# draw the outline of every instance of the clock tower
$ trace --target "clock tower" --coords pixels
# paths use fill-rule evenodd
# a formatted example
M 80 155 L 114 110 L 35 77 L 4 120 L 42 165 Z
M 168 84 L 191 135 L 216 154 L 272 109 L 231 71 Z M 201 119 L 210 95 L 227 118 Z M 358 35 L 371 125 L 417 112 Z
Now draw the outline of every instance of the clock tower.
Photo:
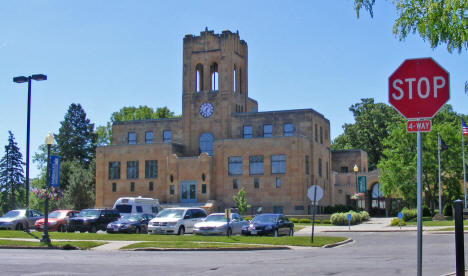
M 183 109 L 182 113 L 183 121 L 184 143 L 185 147 L 184 154 L 188 156 L 197 156 L 200 152 L 200 148 L 207 138 L 213 140 L 232 138 L 231 118 L 233 113 L 256 111 L 256 104 L 251 104 L 255 101 L 248 98 L 248 90 L 247 65 L 248 57 L 247 43 L 239 38 L 239 34 L 224 30 L 221 34 L 216 34 L 206 28 L 199 36 L 186 35 L 183 42 Z

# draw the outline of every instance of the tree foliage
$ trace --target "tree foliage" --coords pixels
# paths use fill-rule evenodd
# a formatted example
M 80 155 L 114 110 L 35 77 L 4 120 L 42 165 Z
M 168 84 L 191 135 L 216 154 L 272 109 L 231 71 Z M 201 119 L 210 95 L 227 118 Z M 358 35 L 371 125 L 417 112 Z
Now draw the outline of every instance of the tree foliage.
M 94 177 L 95 169 L 94 163 L 90 166 L 86 168 L 81 166 L 77 161 L 73 161 L 70 167 L 69 184 L 66 190 L 65 190 L 63 199 L 61 199 L 62 206 L 70 209 L 79 210 L 91 207 L 94 205 L 95 178 Z
M 60 154 L 62 161 L 70 161 L 77 160 L 82 166 L 88 166 L 94 158 L 96 145 L 97 136 L 94 132 L 94 125 L 90 123 L 90 120 L 86 118 L 86 114 L 80 104 L 71 104 L 62 122 L 58 133 L 55 137 L 57 145 L 57 149 Z
M 5 147 L 5 155 L 0 160 L 0 207 L 3 213 L 9 210 L 23 206 L 25 198 L 25 189 L 24 185 L 25 181 L 23 166 L 22 155 L 11 131 L 9 131 L 8 143 Z
M 409 34 L 418 32 L 419 36 L 425 41 L 430 43 L 432 49 L 442 44 L 446 44 L 449 52 L 457 49 L 459 53 L 463 49 L 468 50 L 468 18 L 467 14 L 468 8 L 468 0 L 394 0 L 392 1 L 396 8 L 398 15 L 393 27 L 393 32 L 400 40 L 404 40 Z M 363 8 L 369 12 L 372 18 L 375 0 L 355 0 L 354 7 L 359 18 L 359 11 Z
M 354 149 L 358 148 L 367 152 L 368 154 L 369 169 L 375 169 L 381 157 L 383 149 L 383 140 L 389 135 L 388 130 L 391 125 L 396 123 L 402 121 L 401 116 L 391 107 L 383 103 L 374 103 L 374 99 L 370 98 L 365 98 L 360 100 L 362 101 L 353 105 L 348 109 L 354 114 L 355 124 L 346 124 L 343 126 L 344 132 L 334 140 L 331 147 L 333 150 Z
M 247 204 L 247 201 L 245 197 L 245 192 L 244 188 L 243 188 L 239 190 L 238 194 L 233 196 L 233 199 L 235 203 L 240 215 L 242 215 L 246 214 L 248 210 L 250 207 L 251 206 Z
M 431 132 L 422 134 L 422 181 L 426 204 L 434 209 L 438 201 L 438 142 L 437 133 L 441 133 L 439 134 L 449 149 L 441 151 L 441 181 L 443 188 L 445 202 L 459 197 L 461 193 L 460 184 L 460 180 L 462 177 L 462 160 L 460 134 L 460 116 L 465 116 L 454 112 L 450 105 L 445 105 L 432 120 L 433 124 Z M 416 163 L 417 159 L 416 152 L 416 134 L 406 132 L 406 123 L 402 121 L 398 124 L 391 125 L 389 130 L 390 134 L 384 141 L 384 147 L 383 156 L 378 165 L 380 173 L 379 179 L 384 195 L 391 195 L 401 197 L 411 202 L 416 201 Z

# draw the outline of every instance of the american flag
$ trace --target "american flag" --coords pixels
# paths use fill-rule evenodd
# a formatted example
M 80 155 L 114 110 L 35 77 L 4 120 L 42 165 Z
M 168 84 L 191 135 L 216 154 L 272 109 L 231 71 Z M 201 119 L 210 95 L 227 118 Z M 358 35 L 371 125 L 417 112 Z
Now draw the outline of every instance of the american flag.
M 462 132 L 468 139 L 468 128 L 463 119 L 462 120 Z

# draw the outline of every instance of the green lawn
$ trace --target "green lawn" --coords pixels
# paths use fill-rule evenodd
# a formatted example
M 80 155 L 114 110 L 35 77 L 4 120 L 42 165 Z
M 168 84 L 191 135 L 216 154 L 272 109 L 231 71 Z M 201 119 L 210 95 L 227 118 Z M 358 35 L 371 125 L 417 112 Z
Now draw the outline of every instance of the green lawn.
M 103 240 L 101 241 L 112 240 L 141 241 L 156 242 L 166 241 L 177 242 L 211 242 L 234 243 L 254 244 L 273 245 L 309 246 L 318 247 L 328 244 L 339 242 L 348 239 L 343 237 L 315 236 L 313 245 L 310 241 L 310 237 L 303 237 L 295 236 L 291 237 L 287 236 L 282 237 L 236 236 L 227 237 L 225 236 L 209 236 L 187 235 L 183 236 L 171 235 L 158 235 L 136 234 L 107 234 L 85 233 L 70 233 L 50 232 L 50 239 L 79 240 Z M 28 234 L 22 231 L 0 231 L 0 238 L 35 238 L 40 240 L 42 233 L 40 232 L 32 232 Z
M 105 244 L 107 244 L 105 242 L 83 241 L 73 241 L 71 242 L 52 242 L 52 247 L 58 248 L 62 248 L 67 245 L 79 248 L 80 249 L 88 249 Z M 26 247 L 40 247 L 47 248 L 49 247 L 45 244 L 39 242 L 41 241 L 28 241 L 8 240 L 0 240 L 0 247 L 3 246 Z
M 438 221 L 433 221 L 431 220 L 433 219 L 424 217 L 423 220 L 423 226 L 454 226 L 454 220 Z M 417 219 L 413 219 L 407 222 L 405 223 L 409 226 L 416 226 L 417 224 Z M 468 225 L 468 220 L 465 220 L 463 224 Z
M 435 231 L 455 231 L 455 227 L 449 227 L 445 228 L 434 230 Z M 468 226 L 465 226 L 464 229 L 464 231 L 467 231 L 468 230 Z

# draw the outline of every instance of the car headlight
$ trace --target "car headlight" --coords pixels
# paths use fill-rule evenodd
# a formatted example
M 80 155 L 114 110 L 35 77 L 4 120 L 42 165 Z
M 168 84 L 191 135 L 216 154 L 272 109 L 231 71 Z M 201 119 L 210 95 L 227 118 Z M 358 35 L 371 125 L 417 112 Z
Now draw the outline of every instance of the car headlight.
M 271 230 L 272 228 L 272 226 L 268 225 L 265 227 L 265 230 Z
M 169 222 L 168 221 L 167 226 L 174 226 L 178 223 L 176 222 Z

